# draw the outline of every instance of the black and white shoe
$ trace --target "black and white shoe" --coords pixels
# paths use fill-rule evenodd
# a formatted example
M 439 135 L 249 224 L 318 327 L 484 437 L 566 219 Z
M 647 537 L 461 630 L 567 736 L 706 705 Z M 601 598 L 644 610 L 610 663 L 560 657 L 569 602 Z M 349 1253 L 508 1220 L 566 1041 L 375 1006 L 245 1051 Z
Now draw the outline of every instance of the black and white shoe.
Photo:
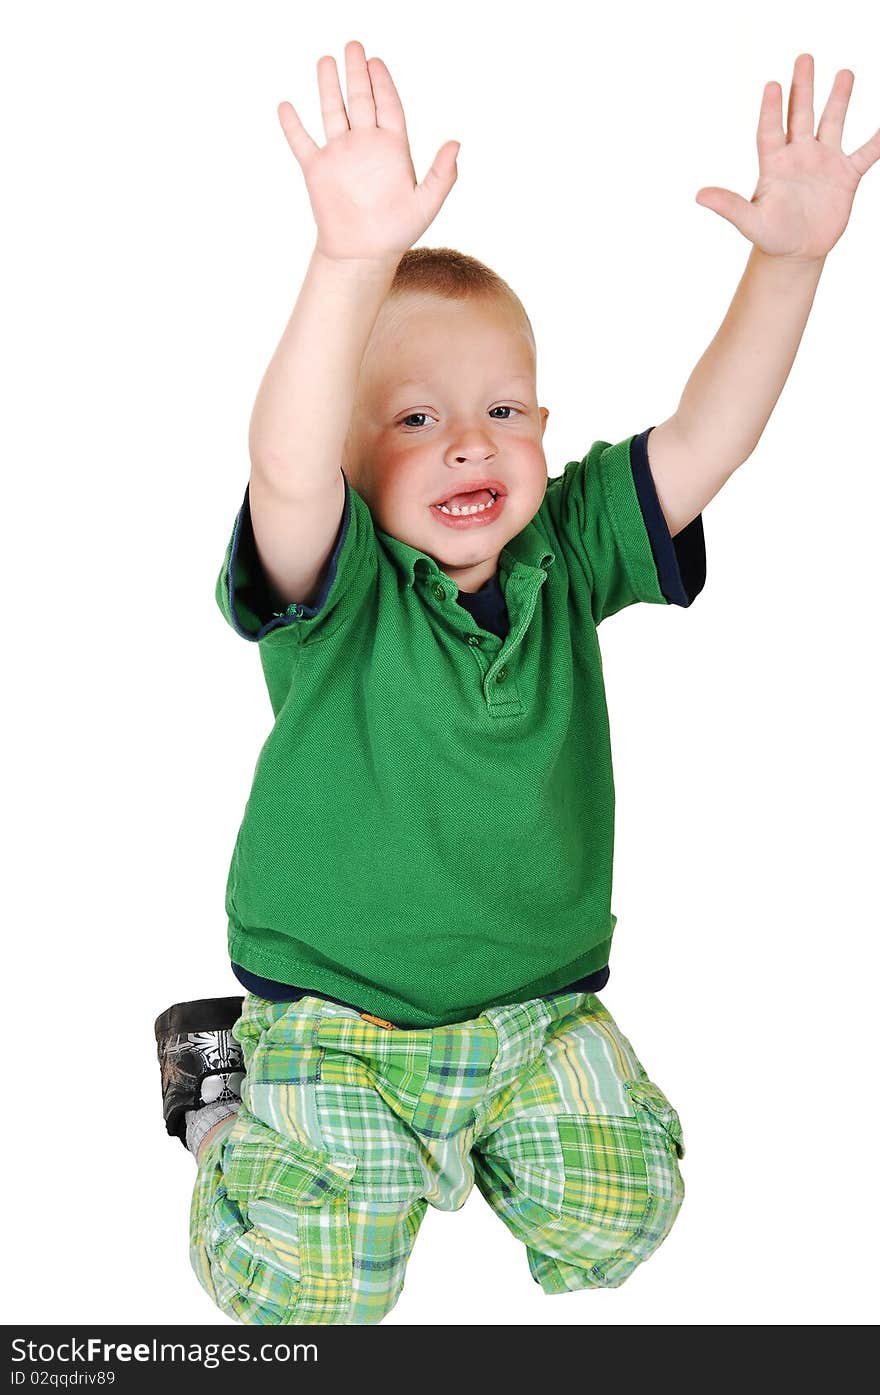
M 231 1029 L 241 1014 L 243 997 L 233 996 L 173 1004 L 155 1020 L 154 1029 L 161 1074 L 164 1119 L 168 1134 L 178 1137 L 186 1148 L 186 1111 L 208 1104 L 240 1100 L 245 1067 L 241 1045 L 231 1036 Z

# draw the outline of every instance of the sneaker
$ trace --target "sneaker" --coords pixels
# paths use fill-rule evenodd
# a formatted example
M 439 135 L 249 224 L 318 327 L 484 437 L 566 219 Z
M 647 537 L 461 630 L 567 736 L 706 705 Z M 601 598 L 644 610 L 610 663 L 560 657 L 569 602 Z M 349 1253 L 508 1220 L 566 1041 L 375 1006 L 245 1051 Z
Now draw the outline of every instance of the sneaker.
M 173 1004 L 155 1020 L 154 1029 L 161 1072 L 164 1120 L 168 1134 L 179 1137 L 185 1148 L 186 1111 L 206 1104 L 240 1099 L 244 1070 L 244 1060 L 241 1045 L 231 1036 L 231 1028 L 241 1014 L 243 997 L 234 996 Z

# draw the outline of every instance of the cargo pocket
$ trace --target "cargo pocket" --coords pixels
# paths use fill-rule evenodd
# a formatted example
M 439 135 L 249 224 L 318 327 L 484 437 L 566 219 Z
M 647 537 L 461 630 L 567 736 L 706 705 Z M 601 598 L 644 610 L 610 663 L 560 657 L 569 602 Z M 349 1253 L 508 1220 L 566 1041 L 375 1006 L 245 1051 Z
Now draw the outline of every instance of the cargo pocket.
M 239 1116 L 223 1142 L 220 1154 L 222 1178 L 214 1199 L 213 1218 L 212 1271 L 226 1289 L 228 1304 L 243 1321 L 270 1323 L 343 1323 L 351 1305 L 353 1260 L 348 1200 L 348 1187 L 358 1162 L 349 1155 L 324 1153 L 283 1136 L 256 1119 Z
M 625 1081 L 625 1087 L 634 1105 L 640 1107 L 659 1123 L 677 1157 L 682 1158 L 685 1154 L 682 1126 L 678 1113 L 658 1086 L 648 1078 Z

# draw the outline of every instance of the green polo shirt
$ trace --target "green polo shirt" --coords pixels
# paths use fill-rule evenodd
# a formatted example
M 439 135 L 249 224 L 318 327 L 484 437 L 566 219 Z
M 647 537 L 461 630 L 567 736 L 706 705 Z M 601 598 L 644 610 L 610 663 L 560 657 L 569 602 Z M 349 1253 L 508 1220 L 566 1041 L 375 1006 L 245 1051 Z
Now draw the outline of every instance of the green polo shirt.
M 497 572 L 511 624 L 505 639 L 484 629 L 456 599 L 458 588 L 429 555 L 383 532 L 346 476 L 344 514 L 319 603 L 266 614 L 246 491 L 217 584 L 216 602 L 238 634 L 257 643 L 275 720 L 260 752 L 232 858 L 226 893 L 229 958 L 254 974 L 347 1001 L 407 1029 L 475 1018 L 486 1007 L 547 994 L 607 964 L 616 918 L 610 909 L 614 828 L 614 789 L 608 720 L 597 626 L 634 601 L 667 604 L 633 478 L 629 438 L 615 445 L 600 441 L 549 482 L 538 514 L 502 551 Z

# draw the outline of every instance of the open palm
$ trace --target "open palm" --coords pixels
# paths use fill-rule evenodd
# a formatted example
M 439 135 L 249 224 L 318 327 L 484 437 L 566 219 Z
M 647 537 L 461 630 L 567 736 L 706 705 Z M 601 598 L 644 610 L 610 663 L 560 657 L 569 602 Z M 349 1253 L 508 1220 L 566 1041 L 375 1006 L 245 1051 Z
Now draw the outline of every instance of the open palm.
M 302 169 L 318 231 L 317 249 L 333 259 L 374 259 L 403 254 L 423 234 L 437 214 L 456 179 L 457 141 L 447 141 L 440 149 L 422 184 L 417 183 L 409 146 L 403 108 L 387 67 L 379 58 L 366 59 L 362 44 L 354 40 L 344 46 L 349 110 L 345 106 L 335 61 L 328 55 L 318 61 L 318 83 L 326 143 L 322 148 L 308 135 L 291 103 L 283 102 L 278 109 L 279 119 L 289 144 Z
M 733 223 L 743 235 L 766 254 L 800 260 L 823 259 L 845 230 L 860 179 L 880 156 L 880 130 L 849 157 L 842 152 L 843 127 L 855 75 L 848 69 L 838 71 L 815 137 L 813 133 L 813 60 L 810 54 L 800 54 L 795 62 L 789 102 L 787 136 L 782 127 L 782 88 L 776 81 L 765 85 L 757 133 L 759 177 L 751 202 L 726 189 L 711 187 L 700 189 L 696 201 Z

